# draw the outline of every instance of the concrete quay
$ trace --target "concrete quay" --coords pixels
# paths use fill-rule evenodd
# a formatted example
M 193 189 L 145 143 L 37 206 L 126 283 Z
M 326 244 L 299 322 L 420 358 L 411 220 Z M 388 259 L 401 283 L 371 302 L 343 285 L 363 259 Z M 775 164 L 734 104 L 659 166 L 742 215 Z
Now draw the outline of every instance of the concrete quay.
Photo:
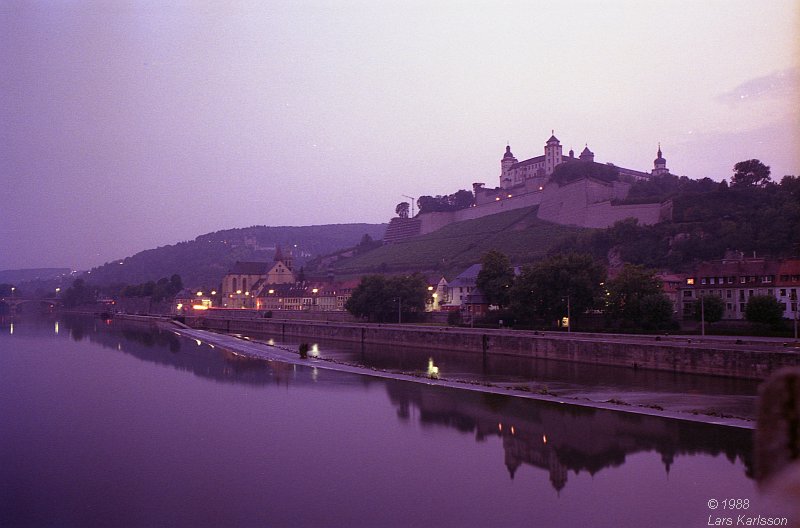
M 233 333 L 259 333 L 283 337 L 298 337 L 306 339 L 331 339 L 367 344 L 388 344 L 456 351 L 474 354 L 511 356 L 667 371 L 678 373 L 711 375 L 760 380 L 781 368 L 800 366 L 800 343 L 792 341 L 754 338 L 733 338 L 721 336 L 658 336 L 524 331 L 438 327 L 418 325 L 398 325 L 221 317 L 216 315 L 187 318 L 186 322 L 190 327 Z

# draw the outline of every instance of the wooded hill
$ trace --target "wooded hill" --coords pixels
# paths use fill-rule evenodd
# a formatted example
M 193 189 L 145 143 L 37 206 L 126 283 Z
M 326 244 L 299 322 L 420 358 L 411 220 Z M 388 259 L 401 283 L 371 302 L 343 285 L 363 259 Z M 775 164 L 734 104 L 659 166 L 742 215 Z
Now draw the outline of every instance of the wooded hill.
M 92 269 L 82 276 L 91 284 L 103 286 L 118 284 L 138 284 L 177 274 L 181 276 L 184 285 L 191 287 L 205 286 L 216 287 L 235 261 L 271 261 L 274 256 L 274 247 L 278 245 L 294 253 L 295 264 L 298 269 L 309 259 L 319 255 L 331 253 L 341 248 L 354 246 L 366 235 L 372 238 L 381 239 L 386 228 L 385 224 L 362 224 L 342 224 L 296 227 L 279 227 L 257 226 L 219 231 L 199 236 L 194 240 L 143 251 L 129 257 L 113 261 Z

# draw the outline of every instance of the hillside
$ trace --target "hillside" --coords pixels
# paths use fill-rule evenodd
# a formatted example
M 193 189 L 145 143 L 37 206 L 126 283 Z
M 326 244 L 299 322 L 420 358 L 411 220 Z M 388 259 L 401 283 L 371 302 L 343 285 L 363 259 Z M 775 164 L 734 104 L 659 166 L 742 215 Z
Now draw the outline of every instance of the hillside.
M 434 270 L 451 276 L 479 260 L 482 254 L 494 248 L 507 254 L 515 264 L 532 262 L 547 254 L 549 249 L 568 237 L 587 230 L 553 224 L 536 218 L 537 207 L 528 207 L 477 219 L 450 224 L 435 232 L 398 243 L 383 246 L 361 255 L 350 258 L 324 259 L 318 267 L 331 266 L 338 275 L 354 275 L 366 273 L 422 270 L 427 271 Z
M 0 283 L 16 284 L 27 281 L 40 281 L 55 280 L 68 275 L 72 272 L 69 268 L 31 268 L 27 269 L 4 270 L 0 271 Z
M 132 256 L 105 264 L 89 271 L 83 276 L 94 285 L 136 284 L 180 274 L 186 286 L 216 286 L 235 261 L 268 261 L 273 258 L 276 245 L 293 250 L 297 269 L 313 257 L 356 245 L 365 234 L 375 239 L 382 238 L 386 224 L 366 224 L 362 223 L 296 227 L 278 227 L 258 226 L 220 231 L 199 236 L 194 240 L 143 251 Z
M 730 186 L 707 179 L 696 180 L 668 175 L 634 185 L 628 203 L 673 200 L 673 221 L 643 227 L 630 218 L 606 229 L 585 229 L 552 224 L 536 218 L 536 207 L 514 210 L 478 219 L 451 224 L 435 232 L 351 256 L 347 253 L 330 256 L 314 263 L 320 269 L 332 267 L 338 276 L 380 272 L 435 271 L 450 276 L 479 261 L 482 254 L 491 249 L 506 253 L 514 264 L 526 264 L 553 252 L 572 252 L 589 253 L 615 267 L 626 262 L 664 270 L 689 271 L 698 261 L 720 259 L 733 252 L 778 258 L 800 255 L 800 178 L 787 176 L 778 183 Z

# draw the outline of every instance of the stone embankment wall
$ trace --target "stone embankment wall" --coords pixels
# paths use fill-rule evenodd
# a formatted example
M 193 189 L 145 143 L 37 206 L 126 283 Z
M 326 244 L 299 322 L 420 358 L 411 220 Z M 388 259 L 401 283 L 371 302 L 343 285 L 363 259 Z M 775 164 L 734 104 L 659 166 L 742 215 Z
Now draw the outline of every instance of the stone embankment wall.
M 187 322 L 190 326 L 236 333 L 259 332 L 284 337 L 289 336 L 309 339 L 333 339 L 374 344 L 387 344 L 460 351 L 477 354 L 504 355 L 676 372 L 683 373 L 728 376 L 746 379 L 763 379 L 781 367 L 800 365 L 800 351 L 789 349 L 760 350 L 732 341 L 715 341 L 699 342 L 682 338 L 673 338 L 642 336 L 623 337 L 585 334 L 542 333 L 438 327 L 409 326 L 258 319 L 228 319 L 201 317 Z
M 415 235 L 431 233 L 451 223 L 479 218 L 511 210 L 539 205 L 537 218 L 559 224 L 593 228 L 604 228 L 612 226 L 615 222 L 629 218 L 636 218 L 641 225 L 653 225 L 662 221 L 670 220 L 672 216 L 672 202 L 629 205 L 614 205 L 611 200 L 625 198 L 629 185 L 622 182 L 611 184 L 585 178 L 562 186 L 554 183 L 548 184 L 543 191 L 532 191 L 508 197 L 504 195 L 501 200 L 482 204 L 458 211 L 419 214 L 415 219 L 420 223 L 414 225 L 414 234 L 409 236 L 410 231 L 404 233 L 403 237 L 393 237 L 392 241 L 399 241 Z

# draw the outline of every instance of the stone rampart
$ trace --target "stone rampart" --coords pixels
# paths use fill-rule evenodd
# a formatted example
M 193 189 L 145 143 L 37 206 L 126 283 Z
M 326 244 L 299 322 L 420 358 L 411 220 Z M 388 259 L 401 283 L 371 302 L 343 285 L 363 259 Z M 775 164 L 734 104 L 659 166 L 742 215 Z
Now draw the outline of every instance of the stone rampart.
M 444 212 L 423 213 L 417 216 L 421 223 L 420 234 L 425 234 L 433 232 L 449 224 L 457 222 L 479 218 L 512 210 L 539 205 L 542 198 L 542 192 L 537 191 L 518 195 L 467 208 L 456 211 Z
M 216 318 L 198 318 L 191 321 L 191 326 L 237 333 L 257 332 L 284 337 L 289 336 L 307 339 L 333 339 L 374 344 L 386 344 L 459 351 L 466 353 L 500 355 L 669 371 L 679 373 L 726 376 L 747 379 L 763 379 L 783 366 L 800 366 L 800 354 L 796 351 L 770 350 L 765 351 L 725 342 L 691 343 L 686 340 L 636 336 L 629 339 L 606 337 L 599 335 L 566 335 L 559 333 L 540 334 L 527 332 L 367 324 L 352 324 L 263 319 L 241 320 Z

